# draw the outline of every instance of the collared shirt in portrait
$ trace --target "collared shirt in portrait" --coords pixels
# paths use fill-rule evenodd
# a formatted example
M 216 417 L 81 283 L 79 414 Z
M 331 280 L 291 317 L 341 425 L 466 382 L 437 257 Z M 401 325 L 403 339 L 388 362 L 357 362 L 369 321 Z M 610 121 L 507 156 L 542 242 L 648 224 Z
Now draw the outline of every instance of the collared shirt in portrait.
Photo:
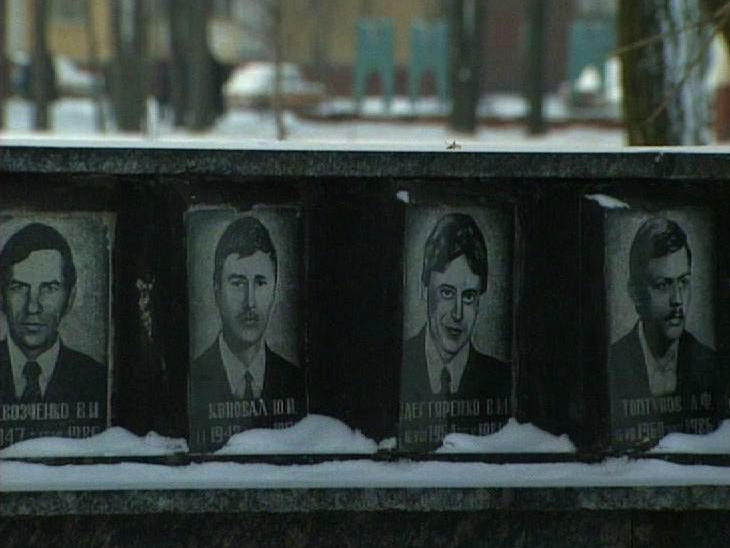
M 235 396 L 240 398 L 244 397 L 246 381 L 245 380 L 245 375 L 248 370 L 252 377 L 251 385 L 254 398 L 260 398 L 262 393 L 266 366 L 266 357 L 265 346 L 261 340 L 259 347 L 250 364 L 243 364 L 234 354 L 225 341 L 221 333 L 218 338 L 221 357 L 232 392 Z
M 642 322 L 639 322 L 638 333 L 648 377 L 650 393 L 654 396 L 662 396 L 672 394 L 676 391 L 677 385 L 677 363 L 679 340 L 676 340 L 671 343 L 665 355 L 660 357 L 655 357 L 651 351 L 646 340 L 645 333 Z
M 465 344 L 463 348 L 448 362 L 444 362 L 433 341 L 430 331 L 426 327 L 425 346 L 425 351 L 429 380 L 431 389 L 434 394 L 440 393 L 442 389 L 441 383 L 442 373 L 445 366 L 450 375 L 450 393 L 453 394 L 457 392 L 468 360 L 469 354 L 470 344 Z
M 39 381 L 42 396 L 45 396 L 46 390 L 54 371 L 60 350 L 60 339 L 57 337 L 53 345 L 47 350 L 32 360 L 28 359 L 23 352 L 9 335 L 7 339 L 14 384 L 16 397 L 20 399 L 26 387 L 26 380 L 24 374 L 24 368 L 27 363 L 32 361 L 38 363 L 41 370 Z

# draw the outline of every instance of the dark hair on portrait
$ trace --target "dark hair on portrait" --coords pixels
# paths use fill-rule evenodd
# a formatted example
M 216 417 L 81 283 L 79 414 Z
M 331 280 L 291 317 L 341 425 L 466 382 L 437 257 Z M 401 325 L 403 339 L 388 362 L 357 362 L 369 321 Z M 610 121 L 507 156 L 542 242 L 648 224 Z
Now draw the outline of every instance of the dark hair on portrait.
M 228 226 L 218 242 L 215 252 L 214 282 L 217 286 L 220 282 L 220 276 L 224 262 L 229 255 L 235 254 L 240 258 L 247 257 L 260 251 L 268 255 L 272 261 L 274 269 L 274 275 L 277 276 L 277 255 L 268 231 L 260 221 L 253 217 L 243 217 L 234 221 Z
M 645 276 L 648 264 L 650 260 L 668 255 L 686 247 L 689 264 L 691 265 L 692 256 L 686 233 L 677 223 L 663 217 L 655 217 L 647 220 L 639 228 L 633 240 L 630 252 L 630 262 L 629 267 L 631 283 L 638 287 L 646 283 Z
M 14 265 L 27 259 L 32 252 L 46 250 L 55 250 L 59 252 L 62 258 L 63 266 L 62 272 L 65 289 L 70 291 L 76 284 L 77 275 L 70 246 L 64 237 L 55 229 L 47 225 L 39 223 L 31 223 L 21 229 L 10 237 L 0 254 L 0 288 L 4 291 L 11 278 L 11 272 Z
M 647 220 L 640 226 L 635 235 L 630 249 L 629 270 L 629 289 L 632 297 L 637 307 L 637 311 L 641 314 L 639 309 L 646 300 L 647 296 L 647 283 L 646 274 L 649 260 L 665 256 L 685 248 L 687 252 L 688 263 L 691 267 L 692 255 L 687 236 L 683 229 L 675 222 L 663 217 L 655 217 Z
M 429 286 L 431 271 L 443 272 L 449 263 L 463 254 L 470 268 L 480 279 L 480 293 L 484 293 L 487 287 L 488 267 L 488 257 L 486 244 L 483 235 L 473 218 L 469 215 L 461 213 L 450 213 L 441 217 L 427 238 L 424 249 L 423 269 L 421 279 L 424 286 Z

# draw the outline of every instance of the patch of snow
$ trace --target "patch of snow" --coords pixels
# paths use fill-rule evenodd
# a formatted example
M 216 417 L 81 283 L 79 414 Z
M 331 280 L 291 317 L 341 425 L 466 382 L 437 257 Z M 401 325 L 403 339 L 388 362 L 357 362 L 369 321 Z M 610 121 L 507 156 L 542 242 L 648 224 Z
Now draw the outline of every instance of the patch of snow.
M 440 448 L 435 451 L 439 453 L 573 453 L 577 450 L 566 434 L 558 436 L 548 433 L 529 423 L 520 424 L 516 419 L 511 418 L 505 426 L 495 433 L 483 436 L 453 433 L 445 437 Z
M 32 132 L 33 105 L 28 101 L 13 99 L 6 102 L 7 129 L 0 133 L 4 144 L 23 144 L 55 146 L 66 146 L 84 140 L 96 146 L 187 147 L 299 149 L 346 149 L 377 145 L 383 150 L 443 149 L 443 143 L 454 141 L 454 135 L 445 122 L 417 122 L 412 119 L 401 121 L 383 116 L 381 121 L 323 119 L 315 120 L 303 119 L 288 111 L 283 116 L 288 136 L 285 142 L 276 142 L 274 113 L 264 110 L 236 110 L 221 116 L 209 133 L 195 134 L 171 126 L 168 121 L 158 121 L 150 125 L 148 135 L 130 134 L 112 130 L 101 134 L 96 127 L 96 108 L 92 100 L 82 98 L 63 98 L 51 106 L 52 132 Z M 480 127 L 475 134 L 457 136 L 463 150 L 493 150 L 497 147 L 507 147 L 512 150 L 534 150 L 538 151 L 563 150 L 567 147 L 579 150 L 588 148 L 595 152 L 599 146 L 614 148 L 624 145 L 624 132 L 621 128 L 571 127 L 552 130 L 542 135 L 528 136 L 521 125 L 510 125 L 502 127 Z M 524 105 L 524 100 L 518 97 L 505 96 L 492 98 L 496 102 L 486 109 L 499 118 L 509 119 L 514 113 L 511 109 L 516 105 Z M 545 107 L 548 120 L 567 117 L 566 106 L 557 99 L 547 97 Z M 415 106 L 423 112 L 435 107 L 432 103 L 420 101 Z M 398 103 L 398 108 L 405 111 L 411 103 L 405 100 Z M 341 108 L 346 101 L 333 100 L 334 109 Z M 110 117 L 105 109 L 105 119 Z
M 653 459 L 633 461 L 625 458 L 607 460 L 598 464 L 563 463 L 523 464 L 503 464 L 398 461 L 389 463 L 360 460 L 329 462 L 312 465 L 286 465 L 218 463 L 193 464 L 177 467 L 136 463 L 54 466 L 10 461 L 0 462 L 0 491 L 115 490 L 140 489 L 240 489 L 248 488 L 269 489 L 296 488 L 353 488 L 546 487 L 730 485 L 730 475 L 725 467 L 675 464 Z
M 397 445 L 397 440 L 395 437 L 392 437 L 381 440 L 381 441 L 378 445 L 379 448 L 385 450 L 391 450 L 396 449 Z
M 582 71 L 575 84 L 576 91 L 580 93 L 598 93 L 601 88 L 601 77 L 597 68 L 593 65 L 587 65 Z
M 596 202 L 602 207 L 608 209 L 622 209 L 626 208 L 630 209 L 630 205 L 622 201 L 607 195 L 601 194 L 591 194 L 589 195 L 585 195 L 585 198 Z
M 403 190 L 396 192 L 396 199 L 406 204 L 410 202 L 410 195 L 408 191 Z
M 90 438 L 78 439 L 49 437 L 24 440 L 4 449 L 0 450 L 0 458 L 89 457 L 129 456 L 158 456 L 189 452 L 187 442 L 183 439 L 166 438 L 150 431 L 145 437 L 139 437 L 120 427 L 113 427 L 103 432 Z
M 678 433 L 671 433 L 661 439 L 657 445 L 650 450 L 651 453 L 690 453 L 713 454 L 730 454 L 730 420 L 726 420 L 721 423 L 718 429 L 709 434 L 702 435 L 698 435 Z
M 529 112 L 529 106 L 527 101 L 523 96 L 511 94 L 490 94 L 482 97 L 479 103 L 477 112 L 480 117 L 493 118 L 506 121 L 513 120 L 523 120 Z M 543 115 L 547 121 L 564 121 L 569 119 L 569 110 L 564 99 L 557 94 L 546 94 L 543 98 Z
M 76 135 L 90 135 L 94 134 L 98 135 L 98 130 L 96 126 L 96 105 L 91 101 L 85 98 L 64 97 L 53 102 L 50 107 L 50 122 L 54 132 L 59 133 L 72 133 Z
M 610 103 L 617 104 L 621 102 L 623 94 L 621 75 L 621 62 L 619 57 L 614 55 L 607 59 L 604 67 L 605 97 Z
M 229 439 L 225 446 L 217 451 L 217 455 L 233 455 L 254 454 L 258 455 L 275 454 L 371 454 L 377 452 L 378 446 L 376 442 L 364 436 L 360 431 L 352 429 L 336 419 L 320 415 L 309 415 L 293 426 L 283 429 L 254 429 L 236 434 Z
M 55 56 L 53 63 L 55 71 L 57 85 L 62 92 L 68 92 L 78 94 L 90 94 L 94 86 L 102 85 L 98 78 L 92 73 L 80 68 L 69 58 L 65 56 Z

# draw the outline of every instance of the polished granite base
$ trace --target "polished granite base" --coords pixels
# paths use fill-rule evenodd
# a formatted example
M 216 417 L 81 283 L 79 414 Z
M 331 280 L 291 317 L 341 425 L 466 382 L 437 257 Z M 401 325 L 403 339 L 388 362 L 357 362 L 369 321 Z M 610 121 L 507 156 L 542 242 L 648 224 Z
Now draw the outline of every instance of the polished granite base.
M 572 488 L 401 488 L 217 489 L 13 492 L 0 492 L 0 517 L 79 515 L 91 515 L 183 513 L 304 513 L 333 511 L 338 512 L 470 512 L 501 511 L 536 512 L 628 511 L 707 511 L 730 512 L 730 486 L 689 486 L 685 487 L 594 487 Z
M 351 548 L 367 547 L 424 548 L 450 547 L 479 548 L 523 547 L 528 548 L 589 547 L 612 548 L 725 548 L 730 538 L 730 512 L 683 512 L 612 511 L 548 512 L 531 511 L 433 512 L 383 511 L 379 512 L 329 511 L 305 513 L 249 513 L 133 515 L 129 516 L 71 516 L 6 518 L 0 521 L 0 538 L 6 548 L 43 546 L 84 548 L 129 547 L 200 548 L 204 547 Z
M 697 486 L 693 487 L 560 488 L 424 489 L 296 489 L 10 492 L 0 493 L 0 537 L 3 547 L 191 547 L 413 547 L 513 547 L 536 548 L 570 547 L 641 548 L 726 548 L 730 537 L 730 487 Z

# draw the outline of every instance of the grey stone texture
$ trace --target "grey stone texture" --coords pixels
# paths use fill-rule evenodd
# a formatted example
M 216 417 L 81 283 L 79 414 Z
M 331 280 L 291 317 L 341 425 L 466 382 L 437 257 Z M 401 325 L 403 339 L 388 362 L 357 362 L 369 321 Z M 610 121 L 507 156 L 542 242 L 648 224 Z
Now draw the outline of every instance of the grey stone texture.
M 720 147 L 656 149 L 648 148 L 602 152 L 595 151 L 565 152 L 552 151 L 534 152 L 487 151 L 474 147 L 463 147 L 460 151 L 448 149 L 407 147 L 400 149 L 370 147 L 351 150 L 302 150 L 271 147 L 257 150 L 209 149 L 197 147 L 179 148 L 158 143 L 151 147 L 148 142 L 140 141 L 113 147 L 75 146 L 71 141 L 65 147 L 5 146 L 0 151 L 0 172 L 88 175 L 93 174 L 120 175 L 197 175 L 295 177 L 478 177 L 519 179 L 523 177 L 553 179 L 655 179 L 667 183 L 674 179 L 725 180 L 730 170 L 730 157 Z
M 158 515 L 26 517 L 0 520 L 0 535 L 6 548 L 45 546 L 64 547 L 206 548 L 223 547 L 340 548 L 440 548 L 500 548 L 504 547 L 545 548 L 571 547 L 626 548 L 724 548 L 730 535 L 730 512 L 634 512 L 628 511 L 568 512 L 502 511 L 480 512 L 330 512 L 307 513 L 163 514 Z

